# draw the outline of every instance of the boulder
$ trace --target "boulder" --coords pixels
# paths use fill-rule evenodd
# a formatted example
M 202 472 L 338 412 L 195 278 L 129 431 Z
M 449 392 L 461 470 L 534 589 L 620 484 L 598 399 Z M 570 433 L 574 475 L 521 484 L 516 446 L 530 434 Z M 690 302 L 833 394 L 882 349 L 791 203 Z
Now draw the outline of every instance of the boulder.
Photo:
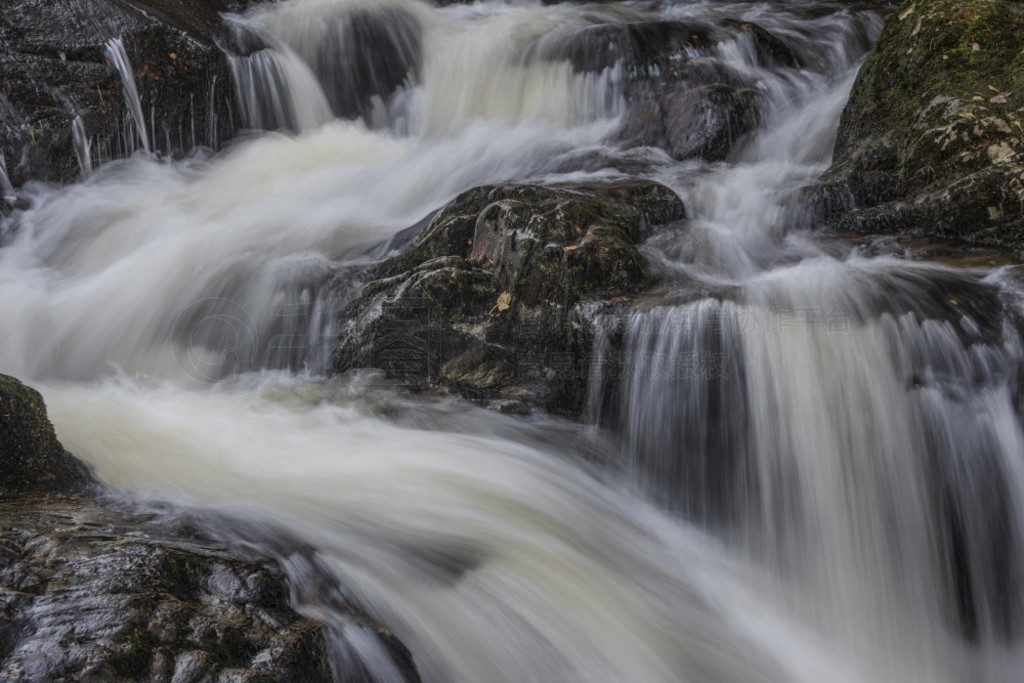
M 715 46 L 728 39 L 751 41 L 752 51 L 767 66 L 796 66 L 799 60 L 783 41 L 762 28 L 748 22 L 728 20 L 716 27 L 677 21 L 644 21 L 598 24 L 544 45 L 540 51 L 546 59 L 567 59 L 578 72 L 597 72 L 617 66 L 624 74 L 624 99 L 628 106 L 616 138 L 624 147 L 658 147 L 676 159 L 724 160 L 738 141 L 760 126 L 765 99 L 752 77 L 738 72 L 713 55 Z
M 66 452 L 58 441 L 41 396 L 37 391 L 8 376 L 0 375 L 0 495 L 4 496 L 27 491 L 76 491 L 91 480 L 84 465 Z
M 634 182 L 578 187 L 505 186 L 476 188 L 460 195 L 436 215 L 406 252 L 379 263 L 365 276 L 368 282 L 359 298 L 341 316 L 346 323 L 333 357 L 332 369 L 336 374 L 353 368 L 376 367 L 413 386 L 448 391 L 505 410 L 527 411 L 536 407 L 561 415 L 577 415 L 582 408 L 593 335 L 592 313 L 603 303 L 626 300 L 654 283 L 637 244 L 656 227 L 686 217 L 682 202 L 670 189 L 652 182 Z
M 980 0 L 968 3 L 952 0 L 906 0 L 889 19 L 875 49 L 860 72 L 841 121 L 832 167 L 824 179 L 832 196 L 829 219 L 842 230 L 950 237 L 993 246 L 1024 247 L 1024 50 L 1024 6 L 1012 0 Z

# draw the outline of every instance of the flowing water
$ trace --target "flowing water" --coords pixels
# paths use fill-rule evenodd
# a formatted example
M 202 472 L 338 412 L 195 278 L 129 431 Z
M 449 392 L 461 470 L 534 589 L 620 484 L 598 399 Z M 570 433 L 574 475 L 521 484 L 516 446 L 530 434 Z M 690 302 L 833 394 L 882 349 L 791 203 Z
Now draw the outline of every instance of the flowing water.
M 290 0 L 235 19 L 269 47 L 231 63 L 241 110 L 253 131 L 216 156 L 199 153 L 174 164 L 142 155 L 97 167 L 84 183 L 60 189 L 29 185 L 0 231 L 0 312 L 6 325 L 0 371 L 26 378 L 43 391 L 61 440 L 106 482 L 144 500 L 224 513 L 217 531 L 274 548 L 296 585 L 300 608 L 331 625 L 340 677 L 347 657 L 362 659 L 381 681 L 402 680 L 377 643 L 347 626 L 340 605 L 353 600 L 400 635 L 427 681 L 866 681 L 1016 681 L 1024 664 L 1024 475 L 1019 317 L 1024 307 L 1017 269 L 884 240 L 858 241 L 814 234 L 804 191 L 827 166 L 840 114 L 858 67 L 883 23 L 878 10 L 852 3 L 698 2 L 539 5 L 482 3 L 440 9 L 414 0 Z M 480 184 L 615 178 L 632 173 L 659 180 L 683 196 L 691 219 L 652 236 L 642 249 L 664 280 L 630 315 L 600 318 L 585 425 L 504 416 L 456 403 L 409 397 L 371 373 L 324 379 L 338 313 L 358 290 L 357 268 L 388 251 L 381 245 L 464 190 Z M 624 149 L 614 141 L 636 74 L 622 63 L 576 70 L 563 49 L 590 26 L 656 20 L 716 27 L 714 44 L 678 59 L 712 59 L 754 80 L 761 99 L 760 128 L 720 163 L 676 162 L 655 149 Z M 792 46 L 800 65 L 767 64 L 736 20 L 755 22 Z M 131 105 L 133 131 L 148 150 L 143 105 Z
M 149 132 L 147 130 L 146 122 L 134 77 L 134 72 L 124 47 L 123 42 L 120 38 L 114 38 L 107 42 L 105 51 L 108 58 L 120 75 L 123 87 L 123 93 L 129 117 L 126 123 L 126 129 L 123 137 L 130 153 L 135 149 L 136 140 L 140 141 L 145 152 L 151 152 Z

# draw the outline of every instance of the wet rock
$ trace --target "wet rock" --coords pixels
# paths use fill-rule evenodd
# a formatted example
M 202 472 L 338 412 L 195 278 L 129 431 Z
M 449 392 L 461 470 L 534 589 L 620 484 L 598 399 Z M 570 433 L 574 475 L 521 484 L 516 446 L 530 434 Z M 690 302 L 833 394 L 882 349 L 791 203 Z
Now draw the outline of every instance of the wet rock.
M 677 160 L 696 158 L 712 161 L 725 160 L 737 142 L 757 127 L 760 121 L 759 107 L 761 96 L 756 90 L 717 83 L 695 87 L 680 88 L 677 83 L 667 84 L 661 83 L 642 93 L 635 99 L 624 119 L 619 135 L 625 146 L 655 146 L 664 150 Z
M 422 26 L 414 13 L 402 7 L 380 7 L 343 12 L 325 29 L 334 34 L 328 39 L 319 41 L 318 53 L 310 58 L 319 81 L 324 84 L 327 97 L 335 114 L 344 118 L 362 118 L 368 122 L 374 122 L 374 99 L 385 100 L 401 87 L 418 79 L 421 57 Z
M 737 38 L 748 41 L 752 46 L 759 64 L 768 67 L 782 67 L 797 68 L 802 66 L 802 61 L 793 48 L 780 38 L 756 23 L 729 19 L 722 24 L 726 27 L 735 30 Z
M 578 71 L 598 72 L 620 62 L 625 70 L 632 72 L 640 70 L 649 71 L 659 68 L 670 68 L 673 61 L 706 54 L 715 46 L 715 30 L 709 26 L 676 21 L 640 21 L 628 23 L 606 23 L 587 27 L 560 41 L 544 47 L 544 57 L 551 59 L 568 59 Z
M 331 681 L 332 674 L 324 632 L 320 624 L 300 616 L 291 608 L 283 574 L 265 559 L 206 540 L 156 535 L 127 515 L 78 496 L 36 496 L 6 499 L 0 503 L 0 676 L 9 681 L 90 680 L 150 680 L 173 681 L 228 680 Z
M 70 491 L 81 487 L 90 480 L 85 466 L 66 452 L 58 441 L 47 415 L 43 399 L 37 391 L 8 376 L 0 375 L 0 496 L 27 491 Z
M 656 227 L 685 217 L 682 202 L 668 189 L 651 181 L 581 187 L 508 186 L 475 188 L 457 197 L 432 220 L 409 250 L 374 267 L 361 297 L 341 316 L 348 321 L 331 363 L 334 373 L 362 367 L 380 368 L 411 385 L 444 390 L 492 405 L 541 408 L 558 414 L 575 415 L 581 409 L 593 336 L 592 303 L 628 299 L 652 284 L 653 278 L 635 245 Z
M 95 500 L 96 487 L 80 492 L 90 480 L 86 467 L 60 447 L 39 393 L 14 379 L 0 375 L 0 679 L 6 681 L 107 680 L 202 681 L 342 681 L 357 683 L 374 679 L 369 665 L 386 666 L 411 683 L 419 681 L 411 655 L 393 635 L 349 603 L 332 605 L 344 624 L 331 623 L 337 629 L 360 633 L 359 643 L 374 643 L 388 661 L 367 662 L 342 638 L 316 621 L 298 615 L 291 606 L 289 586 L 282 571 L 267 557 L 213 540 L 187 520 L 130 509 L 125 503 Z M 331 591 L 308 592 L 318 581 L 308 572 L 294 572 L 295 592 L 306 604 L 324 600 Z M 276 555 L 286 556 L 294 545 L 277 538 Z M 229 528 L 232 522 L 203 519 L 204 526 Z
M 31 179 L 64 182 L 80 176 L 72 135 L 72 120 L 80 115 L 90 142 L 93 164 L 127 155 L 138 146 L 130 133 L 120 77 L 104 53 L 106 41 L 122 36 L 135 76 L 154 151 L 178 156 L 200 145 L 216 148 L 232 136 L 238 123 L 226 60 L 218 44 L 230 49 L 242 49 L 236 34 L 223 23 L 219 12 L 241 7 L 243 3 L 217 0 L 185 3 L 179 0 L 99 0 L 87 3 L 71 1 L 3 0 L 0 4 L 0 72 L 4 85 L 0 109 L 0 153 L 5 157 L 9 176 L 16 187 Z
M 650 21 L 598 24 L 541 48 L 546 59 L 568 59 L 578 71 L 597 72 L 614 68 L 622 70 L 624 100 L 628 106 L 616 139 L 627 148 L 643 146 L 660 148 L 677 160 L 697 158 L 713 161 L 725 160 L 738 141 L 758 127 L 765 100 L 752 77 L 740 73 L 713 56 L 716 45 L 726 40 L 749 40 L 753 53 L 763 57 L 766 66 L 795 65 L 798 58 L 781 40 L 754 24 L 730 20 L 717 27 L 674 21 Z
M 946 0 L 906 1 L 892 14 L 873 52 L 860 72 L 841 122 L 833 166 L 826 178 L 828 188 L 837 198 L 830 218 L 843 230 L 952 237 L 986 245 L 1024 247 L 1024 52 L 1024 16 L 1017 4 L 1008 0 L 983 0 L 969 4 Z

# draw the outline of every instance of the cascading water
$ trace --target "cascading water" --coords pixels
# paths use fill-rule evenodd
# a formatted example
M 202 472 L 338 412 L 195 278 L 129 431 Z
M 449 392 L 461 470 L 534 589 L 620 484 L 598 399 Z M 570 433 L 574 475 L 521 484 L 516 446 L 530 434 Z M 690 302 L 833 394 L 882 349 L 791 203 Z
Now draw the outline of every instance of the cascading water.
M 15 199 L 15 191 L 11 183 L 7 172 L 6 161 L 3 155 L 0 153 L 0 194 L 5 203 L 13 204 Z
M 72 134 L 75 153 L 78 163 L 82 179 L 88 179 L 92 172 L 91 144 L 91 140 L 87 135 L 82 117 L 77 115 L 72 122 Z
M 0 316 L 15 331 L 0 349 L 0 369 L 40 385 L 63 443 L 109 483 L 143 497 L 228 513 L 220 533 L 272 540 L 297 588 L 299 606 L 334 627 L 338 653 L 355 651 L 380 680 L 402 680 L 379 649 L 346 633 L 337 607 L 353 599 L 399 634 L 426 681 L 1013 681 L 1024 662 L 1024 477 L 1019 382 L 1024 354 L 1016 323 L 1024 308 L 1014 269 L 907 259 L 883 243 L 856 243 L 809 233 L 802 192 L 826 167 L 840 113 L 856 69 L 882 24 L 877 13 L 823 0 L 801 8 L 754 2 L 523 6 L 488 3 L 439 9 L 411 0 L 291 0 L 238 18 L 268 46 L 231 64 L 246 125 L 271 132 L 240 141 L 220 156 L 164 163 L 141 157 L 99 167 L 82 185 L 22 188 L 29 207 L 2 219 L 8 242 L 0 251 Z M 372 246 L 421 220 L 467 187 L 490 183 L 620 177 L 619 163 L 678 190 L 691 218 L 650 238 L 643 249 L 664 279 L 631 313 L 601 319 L 587 411 L 594 430 L 545 419 L 519 420 L 462 406 L 410 398 L 367 375 L 322 380 L 339 312 L 358 291 L 358 266 L 380 255 Z M 721 162 L 673 161 L 657 150 L 622 150 L 618 133 L 636 79 L 658 79 L 657 69 L 586 67 L 577 47 L 608 51 L 608 41 L 572 42 L 611 26 L 657 21 L 713 35 L 706 45 L 675 57 L 738 73 L 754 94 L 760 126 Z M 755 22 L 791 47 L 793 59 L 767 60 L 743 22 Z M 621 448 L 621 467 L 598 468 L 590 454 Z M 141 107 L 131 106 L 134 129 L 148 149 Z M 113 55 L 130 94 L 131 69 Z M 593 174 L 579 159 L 607 159 Z
M 124 99 L 130 118 L 130 125 L 125 137 L 129 152 L 133 150 L 137 138 L 147 153 L 151 151 L 150 138 L 137 88 L 133 69 L 121 39 L 115 38 L 108 41 L 106 48 L 106 54 L 121 77 Z

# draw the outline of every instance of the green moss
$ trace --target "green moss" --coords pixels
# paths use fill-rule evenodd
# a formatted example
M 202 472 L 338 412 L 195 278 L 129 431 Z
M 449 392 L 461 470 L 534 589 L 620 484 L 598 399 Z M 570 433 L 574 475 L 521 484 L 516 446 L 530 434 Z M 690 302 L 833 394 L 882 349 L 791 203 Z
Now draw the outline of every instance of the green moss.
M 117 676 L 123 679 L 138 680 L 144 680 L 149 677 L 155 652 L 158 642 L 155 636 L 149 631 L 144 613 L 135 612 L 125 627 L 114 636 L 114 641 L 125 646 L 123 650 L 113 654 L 107 659 L 105 665 Z
M 190 600 L 200 591 L 203 580 L 208 572 L 207 566 L 201 560 L 194 556 L 169 552 L 165 556 L 159 567 L 158 582 L 169 594 L 182 600 Z
M 41 396 L 37 391 L 10 377 L 0 375 L 0 492 L 40 490 L 69 490 L 83 484 L 88 479 L 84 466 L 69 456 L 58 442 Z
M 968 182 L 970 176 L 1000 167 L 991 177 L 1013 177 L 1012 169 L 1023 166 L 1020 155 L 1024 148 L 1024 4 L 1010 0 L 906 0 L 889 20 L 876 46 L 860 72 L 840 126 L 832 175 L 847 183 L 857 204 L 865 208 L 893 204 L 890 224 L 901 226 L 900 231 L 936 232 L 1009 244 L 1019 242 L 1024 230 L 1020 217 L 1020 198 L 984 178 Z M 961 191 L 943 193 L 955 184 Z

